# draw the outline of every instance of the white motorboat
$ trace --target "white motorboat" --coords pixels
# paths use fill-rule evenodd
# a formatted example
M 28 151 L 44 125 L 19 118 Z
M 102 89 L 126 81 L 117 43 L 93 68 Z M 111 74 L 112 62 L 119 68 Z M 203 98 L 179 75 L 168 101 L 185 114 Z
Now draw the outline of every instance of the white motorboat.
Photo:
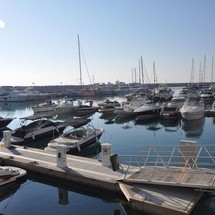
M 78 117 L 83 116 L 91 115 L 98 111 L 99 107 L 95 106 L 93 106 L 93 101 L 89 100 L 90 101 L 85 101 L 84 105 L 83 103 L 82 105 L 82 101 L 78 101 L 78 105 L 76 106 L 74 106 L 74 108 L 73 115 Z
M 182 88 L 179 92 L 179 96 L 181 96 L 185 98 L 192 97 L 197 97 L 199 94 L 199 92 L 197 88 L 193 86 L 190 86 Z
M 209 88 L 204 88 L 206 89 L 202 89 L 200 92 L 200 97 L 205 100 L 213 100 L 214 99 L 213 90 Z
M 205 116 L 205 109 L 203 100 L 198 97 L 189 97 L 191 98 L 187 98 L 184 104 L 180 110 L 182 118 L 186 120 L 194 120 L 199 119 Z
M 114 110 L 114 114 L 117 116 L 134 116 L 136 115 L 135 111 L 134 113 L 135 107 L 132 107 L 131 105 L 124 105 L 123 108 L 117 108 Z
M 44 102 L 32 107 L 33 110 L 35 114 L 39 113 L 52 112 L 57 114 L 60 113 L 66 113 L 73 112 L 75 107 L 73 103 L 73 100 L 65 98 L 65 99 L 60 100 L 56 101 L 49 100 L 45 102 Z
M 210 109 L 206 109 L 205 112 L 205 116 L 211 117 L 210 116 L 214 117 L 215 115 L 215 101 L 214 101 Z
M 155 95 L 153 97 L 154 100 L 157 101 L 168 101 L 172 99 L 174 92 L 172 89 L 165 85 L 160 85 L 155 93 Z
M 161 119 L 171 120 L 175 120 L 179 118 L 180 114 L 178 113 L 180 113 L 178 108 L 175 106 L 164 105 L 162 109 L 161 110 L 160 115 Z
M 0 186 L 2 186 L 6 184 L 8 184 L 12 182 L 14 182 L 21 178 L 22 177 L 23 177 L 28 173 L 25 170 L 17 167 L 9 166 L 0 166 Z
M 98 104 L 99 108 L 98 112 L 106 114 L 113 113 L 114 113 L 116 107 L 120 107 L 121 105 L 118 101 L 114 100 L 116 101 L 112 101 L 108 99 L 106 101 L 99 103 Z
M 186 99 L 185 97 L 180 95 L 178 95 L 174 96 L 171 100 L 171 101 L 168 102 L 168 106 L 174 106 L 178 108 L 181 108 L 183 106 Z
M 101 108 L 118 107 L 122 106 L 121 105 L 118 101 L 114 100 L 115 101 L 112 101 L 108 99 L 103 102 L 99 103 L 98 102 L 98 106 Z
M 74 153 L 79 152 L 93 144 L 99 140 L 104 131 L 104 129 L 103 128 L 99 128 L 95 129 L 95 128 L 84 127 L 80 127 L 80 128 L 70 130 L 66 132 L 60 136 L 50 141 L 45 149 L 45 150 L 52 151 L 56 151 L 58 145 L 59 146 L 64 146 L 69 154 L 73 154 Z
M 53 112 L 56 111 L 57 103 L 50 100 L 45 101 L 47 102 L 40 103 L 37 105 L 32 107 L 32 108 L 34 112 L 34 113 L 38 114 L 37 113 L 49 112 Z
M 24 145 L 39 141 L 48 138 L 48 139 L 57 137 L 63 133 L 64 129 L 68 126 L 79 127 L 84 125 L 89 122 L 89 119 L 75 118 L 77 119 L 71 119 L 61 122 L 63 121 L 53 121 L 45 116 L 35 115 L 30 116 L 21 118 L 22 122 L 21 126 L 11 132 L 11 138 L 10 142 L 13 144 L 18 145 Z
M 74 103 L 73 105 L 73 100 L 71 99 L 64 99 L 59 101 L 57 106 L 56 107 L 56 113 L 73 113 L 75 108 Z
M 139 117 L 140 115 L 142 119 L 151 119 L 158 118 L 160 114 L 161 108 L 161 106 L 157 103 L 147 102 L 147 103 L 138 108 L 137 107 L 134 111 Z
M 166 104 L 165 102 L 161 110 L 160 115 L 161 119 L 166 120 L 176 120 L 181 117 L 180 109 L 183 105 L 185 101 L 185 97 L 181 96 L 177 96 L 173 97 L 171 101 Z
M 133 116 L 137 115 L 137 113 L 133 111 L 136 109 L 139 107 L 140 107 L 146 103 L 147 103 L 148 100 L 146 96 L 136 96 L 136 97 L 129 101 L 122 102 L 122 107 L 116 107 L 114 113 L 115 115 L 122 116 Z

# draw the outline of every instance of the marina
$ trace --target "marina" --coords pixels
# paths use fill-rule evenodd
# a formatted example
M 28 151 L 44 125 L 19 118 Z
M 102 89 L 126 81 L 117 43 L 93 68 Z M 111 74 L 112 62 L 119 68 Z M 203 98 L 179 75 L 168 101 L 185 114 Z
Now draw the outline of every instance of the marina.
M 32 180 L 30 175 L 34 175 L 33 180 L 39 180 L 41 184 L 47 182 L 52 184 L 54 180 L 55 187 L 64 185 L 67 195 L 72 182 L 73 187 L 81 187 L 81 190 L 94 190 L 94 187 L 99 188 L 95 194 L 101 198 L 107 194 L 110 201 L 118 195 L 113 211 L 120 211 L 121 214 L 137 214 L 143 212 L 147 214 L 187 214 L 194 213 L 199 204 L 206 195 L 210 194 L 213 189 L 214 179 L 214 175 L 213 171 L 207 173 L 196 170 L 189 173 L 190 158 L 183 164 L 184 168 L 182 168 L 180 163 L 174 162 L 180 158 L 170 150 L 170 155 L 160 155 L 164 160 L 168 157 L 169 160 L 164 162 L 181 168 L 177 169 L 169 168 L 168 175 L 165 168 L 157 168 L 161 166 L 160 160 L 155 160 L 150 164 L 155 167 L 150 169 L 144 168 L 140 170 L 136 167 L 147 165 L 143 161 L 133 162 L 131 158 L 135 154 L 136 161 L 143 155 L 143 151 L 140 146 L 148 147 L 150 146 L 155 147 L 156 142 L 163 146 L 167 143 L 176 146 L 180 145 L 181 140 L 191 141 L 200 144 L 213 145 L 211 129 L 213 129 L 214 124 L 213 117 L 205 117 L 198 122 L 188 122 L 178 121 L 169 124 L 156 119 L 142 121 L 137 123 L 133 117 L 115 120 L 110 113 L 101 117 L 103 113 L 97 112 L 89 117 L 94 127 L 100 127 L 104 128 L 104 133 L 100 139 L 101 144 L 110 143 L 112 153 L 117 153 L 120 164 L 118 171 L 113 171 L 111 164 L 106 165 L 102 165 L 102 155 L 103 151 L 98 151 L 90 158 L 79 156 L 67 155 L 67 168 L 58 168 L 56 162 L 56 152 L 43 151 L 45 146 L 36 147 L 33 145 L 21 147 L 17 146 L 11 149 L 0 148 L 1 162 L 5 161 L 7 165 L 17 165 L 17 161 L 21 168 L 26 169 L 29 173 L 29 180 Z M 18 114 L 20 118 L 33 113 L 32 107 L 32 103 L 23 105 L 19 108 L 20 103 L 17 103 L 11 112 L 2 110 L 2 117 L 6 112 L 8 117 L 12 117 L 17 118 L 9 125 L 12 130 L 16 127 L 19 121 L 16 114 L 15 110 L 19 110 Z M 110 97 L 109 100 L 124 101 L 124 97 Z M 208 178 L 200 188 L 201 174 L 204 178 Z M 101 103 L 103 99 L 94 99 L 94 105 Z M 149 160 L 159 156 L 146 152 L 151 155 Z M 68 116 L 58 115 L 64 119 L 68 119 Z M 194 178 L 198 181 L 190 181 L 189 174 L 191 179 Z M 189 182 L 189 187 L 185 181 L 186 177 Z M 195 153 L 200 154 L 198 147 Z M 208 167 L 213 169 L 212 165 Z M 180 150 L 173 149 L 178 152 Z M 172 196 L 174 194 L 174 202 Z
M 1 38 L 1 58 L 0 69 L 2 73 L 0 81 L 0 215 L 50 215 L 57 214 L 68 215 L 72 214 L 79 215 L 209 215 L 215 214 L 215 94 L 214 57 L 214 46 L 215 30 L 213 26 L 215 2 L 210 0 L 170 1 L 113 1 L 66 1 L 5 1 L 1 6 L 0 26 Z

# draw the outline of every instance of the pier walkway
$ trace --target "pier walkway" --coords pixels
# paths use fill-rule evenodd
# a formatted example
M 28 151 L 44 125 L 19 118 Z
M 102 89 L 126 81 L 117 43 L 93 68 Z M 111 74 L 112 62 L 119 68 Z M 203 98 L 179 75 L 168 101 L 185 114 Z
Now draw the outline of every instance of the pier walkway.
M 166 149 L 159 152 L 155 146 L 146 151 L 143 147 L 139 147 L 139 152 L 143 155 L 127 156 L 119 156 L 120 168 L 114 172 L 111 165 L 106 166 L 100 160 L 70 155 L 66 155 L 66 167 L 61 167 L 57 166 L 57 153 L 24 147 L 14 146 L 8 148 L 4 147 L 0 147 L 0 165 L 10 165 L 20 167 L 28 171 L 54 178 L 70 183 L 78 183 L 88 187 L 95 188 L 102 191 L 106 190 L 115 193 L 124 194 L 133 209 L 147 213 L 160 214 L 190 214 L 193 209 L 205 191 L 209 191 L 214 188 L 214 177 L 215 173 L 212 168 L 208 169 L 207 166 L 213 167 L 215 161 L 212 150 L 208 151 L 203 147 L 198 148 L 197 144 L 191 143 L 184 144 L 192 145 L 192 151 L 190 147 L 185 149 L 184 147 L 174 148 L 169 156 Z M 201 160 L 205 157 L 209 157 L 212 161 L 208 162 Z M 129 158 L 126 164 L 125 158 Z M 203 176 L 205 179 L 198 179 Z M 206 152 L 210 154 L 205 155 Z
M 120 159 L 127 159 L 127 166 L 126 173 L 122 179 L 127 182 L 150 184 L 159 184 L 171 186 L 186 187 L 192 187 L 196 189 L 215 190 L 215 145 L 204 145 L 198 144 L 194 141 L 181 141 L 179 145 L 161 145 L 139 146 L 138 149 L 141 155 L 125 156 L 120 156 Z
M 104 185 L 107 180 L 108 182 L 108 189 L 116 191 L 117 184 L 116 179 L 123 174 L 119 172 L 113 172 L 111 168 L 102 165 L 101 162 L 95 159 L 91 159 L 77 156 L 67 155 L 66 164 L 67 162 L 67 167 L 61 168 L 57 166 L 57 159 L 56 152 L 52 152 L 24 147 L 16 146 L 9 147 L 11 148 L 0 147 L 0 164 L 10 165 L 14 166 L 18 166 L 27 170 L 28 171 L 40 173 L 47 176 L 56 177 L 59 179 L 67 180 L 71 180 L 76 182 L 81 183 L 83 179 L 87 177 L 89 179 L 88 184 L 93 183 L 96 179 L 97 183 L 93 185 L 99 186 L 99 181 L 102 181 L 102 187 L 100 188 L 107 189 Z

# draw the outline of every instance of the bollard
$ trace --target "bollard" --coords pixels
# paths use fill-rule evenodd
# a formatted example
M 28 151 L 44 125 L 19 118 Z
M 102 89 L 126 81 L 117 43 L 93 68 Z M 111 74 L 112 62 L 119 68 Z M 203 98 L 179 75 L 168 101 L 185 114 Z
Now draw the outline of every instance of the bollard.
M 3 132 L 3 139 L 4 145 L 6 148 L 10 148 L 11 146 L 11 131 L 10 130 L 6 130 L 4 131 Z
M 107 143 L 103 143 L 102 145 L 101 143 L 102 159 L 102 165 L 107 166 L 111 166 L 110 160 L 111 148 L 112 144 Z
M 62 146 L 57 146 L 57 167 L 63 168 L 67 167 L 66 152 L 66 147 Z
M 111 154 L 110 157 L 111 164 L 113 172 L 114 171 L 118 171 L 119 170 L 119 166 L 118 155 L 116 154 Z

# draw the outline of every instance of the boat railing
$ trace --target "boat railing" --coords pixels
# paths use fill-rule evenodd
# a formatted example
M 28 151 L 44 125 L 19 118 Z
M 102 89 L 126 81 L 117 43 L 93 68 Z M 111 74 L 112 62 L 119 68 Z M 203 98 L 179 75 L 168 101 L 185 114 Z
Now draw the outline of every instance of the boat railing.
M 188 181 L 188 176 L 191 178 L 195 178 L 196 184 L 195 186 L 204 187 L 213 187 L 215 190 L 215 145 L 213 144 L 210 145 L 198 144 L 194 141 L 181 141 L 180 145 L 139 145 L 137 148 L 137 155 L 119 155 L 118 160 L 124 174 L 124 181 L 140 182 L 167 183 L 186 184 L 190 186 L 189 183 L 193 184 L 192 180 Z

